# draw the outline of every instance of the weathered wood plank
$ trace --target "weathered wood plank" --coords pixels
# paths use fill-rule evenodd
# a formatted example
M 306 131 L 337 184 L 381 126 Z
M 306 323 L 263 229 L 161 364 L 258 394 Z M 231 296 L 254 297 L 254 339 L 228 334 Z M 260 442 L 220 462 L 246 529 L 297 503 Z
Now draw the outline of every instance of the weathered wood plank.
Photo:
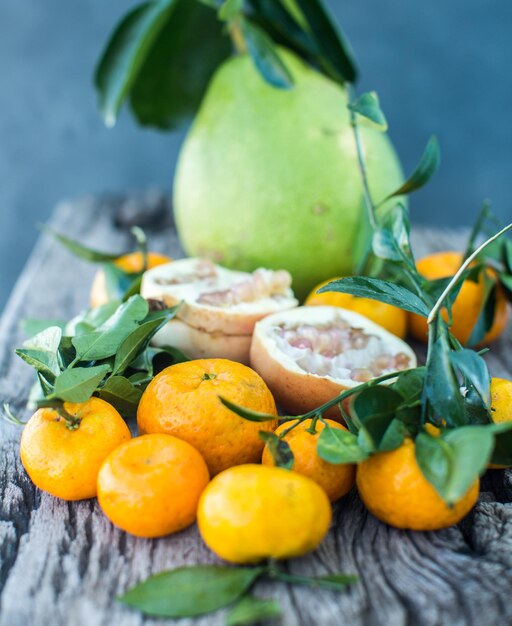
M 479 504 L 461 525 L 435 533 L 400 532 L 376 521 L 364 508 L 355 492 L 336 505 L 332 530 L 318 552 L 289 563 L 290 571 L 313 574 L 341 570 L 360 574 L 362 581 L 343 594 L 262 584 L 257 588 L 261 594 L 279 598 L 285 610 L 283 622 L 286 626 L 305 625 L 396 626 L 423 625 L 480 626 L 511 623 L 512 605 L 507 601 L 512 580 L 512 472 L 492 471 L 484 478 Z M 141 540 L 116 530 L 104 517 L 95 502 L 64 503 L 36 490 L 24 473 L 18 457 L 19 430 L 1 422 L 0 435 L 0 626 L 61 625 L 90 626 L 134 626 L 163 624 L 114 603 L 115 595 L 148 575 L 177 565 L 216 561 L 202 543 L 195 526 L 175 536 L 156 540 Z M 86 305 L 88 288 L 94 269 L 57 246 L 49 237 L 41 238 L 18 283 L 0 323 L 0 402 L 8 402 L 21 414 L 32 379 L 32 370 L 13 355 L 13 347 L 23 340 L 17 327 L 22 317 L 68 318 Z M 100 249 L 126 249 L 128 233 L 114 225 L 113 216 L 123 204 L 123 222 L 134 222 L 137 207 L 149 203 L 157 216 L 162 210 L 162 198 L 156 195 L 129 199 L 87 198 L 63 204 L 56 209 L 52 222 L 55 227 Z M 419 229 L 413 235 L 418 256 L 430 250 L 462 247 L 462 233 Z M 511 329 L 487 357 L 494 375 L 512 376 L 512 334 Z M 182 254 L 170 220 L 151 234 L 152 247 L 175 256 Z M 222 613 L 199 620 L 182 620 L 181 624 L 222 625 Z

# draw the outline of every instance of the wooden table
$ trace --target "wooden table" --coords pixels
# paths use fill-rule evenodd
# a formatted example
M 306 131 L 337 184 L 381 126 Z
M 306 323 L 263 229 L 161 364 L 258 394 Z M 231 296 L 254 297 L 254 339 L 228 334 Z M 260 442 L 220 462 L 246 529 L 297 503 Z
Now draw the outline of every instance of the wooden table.
M 322 546 L 313 554 L 286 564 L 290 571 L 311 574 L 323 574 L 340 570 L 360 575 L 360 582 L 344 593 L 262 584 L 255 589 L 258 595 L 279 598 L 284 609 L 283 625 L 420 626 L 504 626 L 512 622 L 512 471 L 491 471 L 483 478 L 479 504 L 460 525 L 432 534 L 399 531 L 377 521 L 365 510 L 356 493 L 351 493 L 335 506 L 333 526 Z M 152 573 L 184 564 L 215 562 L 215 558 L 202 543 L 195 526 L 176 535 L 156 540 L 141 540 L 115 529 L 104 516 L 94 500 L 67 504 L 37 490 L 25 474 L 18 455 L 19 429 L 0 420 L 0 626 L 134 626 L 169 622 L 149 619 L 116 603 L 115 596 Z M 25 402 L 33 377 L 32 370 L 12 353 L 23 339 L 17 324 L 25 317 L 68 318 L 87 305 L 87 295 L 94 268 L 68 253 L 47 236 L 42 236 L 15 288 L 0 324 L 0 401 L 10 403 L 14 411 L 26 415 Z M 150 229 L 166 209 L 164 197 L 155 193 L 125 198 L 86 198 L 61 204 L 52 217 L 52 226 L 97 248 L 122 251 L 128 247 L 127 223 L 137 221 L 143 206 L 152 248 L 177 256 L 181 253 L 171 219 Z M 418 229 L 413 233 L 417 256 L 434 249 L 462 248 L 463 233 Z M 512 328 L 487 356 L 492 375 L 512 377 Z M 223 613 L 194 621 L 184 620 L 180 624 L 222 625 Z

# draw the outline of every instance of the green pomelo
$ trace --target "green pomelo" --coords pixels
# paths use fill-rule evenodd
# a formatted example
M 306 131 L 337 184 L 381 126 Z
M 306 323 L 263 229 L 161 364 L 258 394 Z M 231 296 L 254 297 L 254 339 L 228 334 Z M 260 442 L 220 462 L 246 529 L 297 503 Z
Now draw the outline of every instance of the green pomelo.
M 294 87 L 289 90 L 276 89 L 265 83 L 247 55 L 230 58 L 215 74 L 180 154 L 174 185 L 174 204 L 177 227 L 185 251 L 192 256 L 205 256 L 227 267 L 250 271 L 258 267 L 289 270 L 293 277 L 293 289 L 302 299 L 314 285 L 327 278 L 352 273 L 356 236 L 363 223 L 363 193 L 353 132 L 350 125 L 346 91 L 286 51 L 280 51 L 294 78 Z M 387 136 L 361 117 L 362 139 L 372 197 L 378 202 L 403 182 L 401 167 Z

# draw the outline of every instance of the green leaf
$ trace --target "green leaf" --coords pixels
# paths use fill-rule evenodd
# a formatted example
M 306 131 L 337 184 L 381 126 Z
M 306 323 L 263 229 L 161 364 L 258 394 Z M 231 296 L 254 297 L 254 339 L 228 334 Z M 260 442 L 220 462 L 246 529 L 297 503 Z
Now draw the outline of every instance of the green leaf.
M 98 94 L 99 107 L 106 125 L 113 126 L 123 103 L 129 92 L 151 48 L 170 15 L 176 3 L 175 0 L 156 0 L 139 5 L 127 13 L 118 25 L 103 52 L 95 73 L 95 83 Z
M 368 119 L 376 125 L 381 131 L 386 131 L 388 127 L 387 121 L 384 114 L 381 109 L 377 92 L 373 91 L 364 93 L 353 102 L 348 105 L 349 109 L 358 114 Z
M 463 403 L 458 381 L 452 366 L 451 351 L 445 329 L 433 342 L 428 357 L 424 393 L 438 418 L 445 420 L 449 426 L 458 426 L 466 423 L 466 417 L 463 408 Z M 437 323 L 445 328 L 440 317 Z
M 336 464 L 357 463 L 366 459 L 368 455 L 365 451 L 359 447 L 356 435 L 341 429 L 326 426 L 321 432 L 318 439 L 317 448 L 318 455 L 325 461 L 332 464 Z
M 224 406 L 232 411 L 241 417 L 247 420 L 255 422 L 259 422 L 272 421 L 277 419 L 276 415 L 258 412 L 239 406 L 235 404 L 223 397 L 219 396 L 220 401 Z
M 346 575 L 340 573 L 316 577 L 302 576 L 279 571 L 275 571 L 271 573 L 273 579 L 294 584 L 305 586 L 313 589 L 317 588 L 328 589 L 335 591 L 340 591 L 345 589 L 347 585 L 357 582 L 358 577 L 353 575 Z
M 243 595 L 264 571 L 263 567 L 242 567 L 238 568 L 208 565 L 182 567 L 155 575 L 134 587 L 119 598 L 121 602 L 138 609 L 149 615 L 173 618 L 198 616 L 215 611 L 230 604 Z
M 429 140 L 418 165 L 406 182 L 398 189 L 384 199 L 380 204 L 392 197 L 411 193 L 423 187 L 432 177 L 438 169 L 440 162 L 440 154 L 439 145 L 436 137 L 432 136 Z
M 176 313 L 177 307 L 167 310 L 167 315 L 162 315 L 154 319 L 145 322 L 128 335 L 120 345 L 116 353 L 113 370 L 113 374 L 122 373 L 135 361 L 141 352 L 143 352 L 156 332 L 171 320 Z
M 241 598 L 229 611 L 226 617 L 226 626 L 245 626 L 276 618 L 282 616 L 282 611 L 278 602 L 274 600 L 261 599 L 250 595 L 246 595 Z
M 97 391 L 97 396 L 114 406 L 123 417 L 130 418 L 136 416 L 138 404 L 142 395 L 142 390 L 134 386 L 130 380 L 122 376 L 115 375 L 108 378 L 103 386 Z
M 132 296 L 128 301 L 119 307 L 111 317 L 94 331 L 73 337 L 72 342 L 76 350 L 78 360 L 88 360 L 103 359 L 115 354 L 124 340 L 138 327 L 138 323 L 145 318 L 148 312 L 148 303 L 140 296 Z
M 146 351 L 151 359 L 155 375 L 164 369 L 172 365 L 190 360 L 184 353 L 177 349 L 170 346 L 161 346 L 158 348 L 150 348 Z
M 404 403 L 408 404 L 421 399 L 421 396 L 425 379 L 426 370 L 424 366 L 422 366 L 398 375 L 397 379 L 391 386 L 391 388 L 402 396 Z
M 496 280 L 492 278 L 485 271 L 481 274 L 483 282 L 483 289 L 481 305 L 478 317 L 467 343 L 471 347 L 476 346 L 482 342 L 485 336 L 492 326 L 494 321 L 495 316 L 497 299 L 496 284 Z
M 272 432 L 264 431 L 260 431 L 259 436 L 265 443 L 273 459 L 276 466 L 286 469 L 292 469 L 294 464 L 294 457 L 289 445 L 285 440 L 280 438 Z
M 399 247 L 391 231 L 381 228 L 377 228 L 374 232 L 372 238 L 372 250 L 376 257 L 386 260 L 396 261 L 400 261 L 402 258 Z
M 465 378 L 475 389 L 486 406 L 490 406 L 491 401 L 490 382 L 490 375 L 486 364 L 484 360 L 479 354 L 472 350 L 466 349 L 451 352 L 450 357 L 452 364 L 463 374 Z
M 491 462 L 496 465 L 512 466 L 512 422 L 495 424 L 491 427 L 494 433 L 494 448 L 491 458 Z
M 299 8 L 307 23 L 308 29 L 313 36 L 318 49 L 321 54 L 321 58 L 324 71 L 332 78 L 341 83 L 347 81 L 353 83 L 357 80 L 357 70 L 351 47 L 340 29 L 330 15 L 327 8 L 322 0 L 293 0 L 293 4 Z
M 293 86 L 293 77 L 280 57 L 270 37 L 259 27 L 252 23 L 245 17 L 241 22 L 242 31 L 247 47 L 255 66 L 265 81 L 276 88 L 289 89 Z
M 396 418 L 391 420 L 391 421 L 381 437 L 378 447 L 379 452 L 390 451 L 396 449 L 402 445 L 406 437 L 410 435 L 409 430 L 406 425 L 401 419 Z
M 292 5 L 289 1 L 285 9 L 286 0 L 248 0 L 253 10 L 253 18 L 273 39 L 276 43 L 292 50 L 307 60 L 315 63 L 315 65 L 320 65 L 320 53 L 310 33 L 305 31 L 307 27 L 298 7 L 295 13 L 289 10 Z
M 22 348 L 16 350 L 17 355 L 43 375 L 52 383 L 60 372 L 60 368 L 58 358 L 58 350 L 62 335 L 62 328 L 55 326 L 47 328 L 33 337 L 24 342 Z
M 398 408 L 403 401 L 402 396 L 393 388 L 385 386 L 368 387 L 354 397 L 351 406 L 351 413 L 364 428 L 364 436 L 367 441 L 364 446 L 365 451 L 382 451 L 394 449 L 401 445 L 407 431 L 404 424 L 395 419 Z
M 129 297 L 140 293 L 140 289 L 142 272 L 130 273 L 125 271 L 121 268 L 111 263 L 101 265 L 105 278 L 105 286 L 109 301 L 126 301 Z
M 107 364 L 90 367 L 78 367 L 66 370 L 56 378 L 53 393 L 48 397 L 51 399 L 60 399 L 64 401 L 79 403 L 87 401 L 92 395 L 103 378 L 109 372 L 110 368 Z
M 313 582 L 318 586 L 324 588 L 335 590 L 341 590 L 345 589 L 347 585 L 353 584 L 359 580 L 358 576 L 354 575 L 350 575 L 337 573 L 313 578 Z
M 353 295 L 372 299 L 387 303 L 407 311 L 426 317 L 429 315 L 429 310 L 426 304 L 415 294 L 406 288 L 381 279 L 362 276 L 356 276 L 339 279 L 331 282 L 318 290 L 318 293 L 331 292 L 329 291 L 348 293 Z
M 439 494 L 449 505 L 453 505 L 465 495 L 475 481 L 487 466 L 493 449 L 494 441 L 493 433 L 490 427 L 482 426 L 465 426 L 447 431 L 440 437 L 435 437 L 422 433 L 417 437 L 415 451 L 416 459 L 423 473 Z
M 243 8 L 244 0 L 225 0 L 219 10 L 218 15 L 221 20 L 227 21 L 231 20 L 241 13 Z
M 430 474 L 436 482 L 431 481 L 439 494 L 448 504 L 454 504 L 464 496 L 478 477 L 484 472 L 488 464 L 494 445 L 494 438 L 491 426 L 463 426 L 446 432 L 440 437 L 430 437 L 442 447 L 445 460 Z M 432 462 L 426 462 L 424 457 L 421 462 L 428 467 L 432 468 Z M 418 462 L 426 478 L 430 480 L 420 462 Z M 433 456 L 434 464 L 435 466 L 437 457 Z M 418 461 L 418 451 L 416 447 L 416 458 Z M 422 439 L 428 435 L 421 435 Z
M 66 236 L 46 226 L 42 226 L 42 230 L 50 235 L 75 255 L 89 262 L 98 263 L 112 262 L 127 253 L 114 254 L 102 252 L 86 246 L 77 241 Z
M 253 624 L 259 624 L 264 621 L 272 620 L 278 618 L 282 615 L 282 610 L 278 601 L 257 598 L 253 596 L 247 595 L 239 600 L 229 611 L 226 617 L 225 626 L 243 626 Z
M 214 71 L 231 54 L 231 44 L 229 39 L 223 32 L 223 24 L 218 21 L 216 13 L 197 2 L 186 0 L 177 0 L 174 11 L 163 27 L 146 57 L 130 91 L 130 106 L 138 122 L 142 125 L 156 127 L 162 130 L 173 130 L 190 121 L 197 112 Z

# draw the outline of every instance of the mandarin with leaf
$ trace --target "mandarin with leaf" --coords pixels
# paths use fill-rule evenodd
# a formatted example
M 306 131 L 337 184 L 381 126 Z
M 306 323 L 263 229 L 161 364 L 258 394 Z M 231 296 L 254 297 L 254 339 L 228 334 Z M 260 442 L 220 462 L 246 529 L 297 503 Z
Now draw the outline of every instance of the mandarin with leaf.
M 36 486 L 50 494 L 65 500 L 77 500 L 95 497 L 97 476 L 101 465 L 107 456 L 118 446 L 132 437 L 128 427 L 118 412 L 108 403 L 98 398 L 91 398 L 83 403 L 64 403 L 62 409 L 40 408 L 28 421 L 23 430 L 20 446 L 21 460 L 29 476 Z
M 308 418 L 299 423 L 296 421 L 283 423 L 276 429 L 275 434 L 280 435 L 294 425 L 293 429 L 281 437 L 289 445 L 294 458 L 292 470 L 312 479 L 324 490 L 331 501 L 335 501 L 350 491 L 354 484 L 355 478 L 355 466 L 351 464 L 332 464 L 319 457 L 317 453 L 318 438 L 325 427 L 324 423 L 318 421 L 315 426 L 315 432 L 310 432 L 313 420 Z M 275 462 L 267 445 L 263 451 L 262 461 L 264 465 L 274 466 Z M 330 419 L 325 419 L 326 424 L 331 428 L 347 430 L 343 425 Z
M 381 452 L 373 455 L 358 465 L 356 477 L 356 481 L 360 496 L 368 510 L 378 519 L 397 528 L 423 531 L 436 530 L 450 526 L 460 521 L 472 508 L 477 501 L 479 490 L 479 479 L 475 481 L 464 496 L 450 507 L 441 497 L 422 472 L 415 458 L 415 443 L 410 439 L 406 439 L 401 446 L 391 451 Z

